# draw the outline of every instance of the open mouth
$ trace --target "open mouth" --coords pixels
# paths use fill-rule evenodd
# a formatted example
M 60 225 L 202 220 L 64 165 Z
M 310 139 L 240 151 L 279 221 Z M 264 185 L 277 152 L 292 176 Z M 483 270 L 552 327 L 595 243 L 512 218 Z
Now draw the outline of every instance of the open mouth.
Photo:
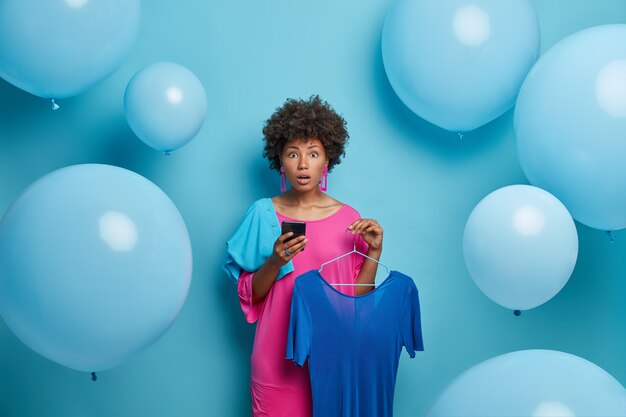
M 303 185 L 309 183 L 311 179 L 311 177 L 307 175 L 299 175 L 296 177 L 299 184 Z

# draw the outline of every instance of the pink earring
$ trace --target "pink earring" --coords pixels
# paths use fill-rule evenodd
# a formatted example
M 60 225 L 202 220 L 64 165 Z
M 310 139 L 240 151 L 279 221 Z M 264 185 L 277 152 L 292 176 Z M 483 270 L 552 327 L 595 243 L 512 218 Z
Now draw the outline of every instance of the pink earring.
M 286 178 L 285 171 L 284 167 L 281 166 L 280 169 L 280 188 L 281 192 L 286 192 L 287 190 L 287 182 Z
M 327 171 L 328 173 L 328 167 L 325 165 L 322 172 L 322 177 L 320 183 L 320 190 L 325 192 L 327 190 L 328 178 Z

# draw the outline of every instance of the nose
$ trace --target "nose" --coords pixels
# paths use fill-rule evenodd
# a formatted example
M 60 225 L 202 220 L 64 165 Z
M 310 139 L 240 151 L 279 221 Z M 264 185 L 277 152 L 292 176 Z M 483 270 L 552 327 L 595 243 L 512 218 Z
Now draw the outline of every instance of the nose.
M 299 161 L 298 165 L 298 169 L 303 170 L 301 169 L 306 169 L 308 168 L 308 164 L 307 163 L 306 158 L 300 158 Z

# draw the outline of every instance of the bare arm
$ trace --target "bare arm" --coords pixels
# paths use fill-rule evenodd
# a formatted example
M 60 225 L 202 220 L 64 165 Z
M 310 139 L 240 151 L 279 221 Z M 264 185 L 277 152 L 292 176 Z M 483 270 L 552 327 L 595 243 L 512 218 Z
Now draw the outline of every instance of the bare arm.
M 288 232 L 277 239 L 274 244 L 274 250 L 272 254 L 255 273 L 252 280 L 252 299 L 253 303 L 257 303 L 265 298 L 273 285 L 278 274 L 280 268 L 302 251 L 308 242 L 304 236 L 300 236 L 285 243 L 285 240 L 294 234 L 292 232 Z
M 356 283 L 365 284 L 374 284 L 378 263 L 375 262 L 369 259 L 365 259 L 365 261 L 356 279 Z M 355 286 L 355 295 L 361 295 L 371 291 L 374 288 L 370 286 Z M 382 251 L 378 251 L 368 250 L 367 255 L 379 261 Z
M 382 253 L 383 230 L 376 220 L 372 219 L 360 219 L 350 225 L 348 229 L 354 233 L 359 233 L 363 238 L 369 247 L 367 254 L 370 257 L 378 261 Z M 374 284 L 378 263 L 369 259 L 366 259 L 356 279 L 356 283 L 363 284 Z M 361 295 L 371 291 L 374 287 L 360 286 L 355 286 L 355 295 Z

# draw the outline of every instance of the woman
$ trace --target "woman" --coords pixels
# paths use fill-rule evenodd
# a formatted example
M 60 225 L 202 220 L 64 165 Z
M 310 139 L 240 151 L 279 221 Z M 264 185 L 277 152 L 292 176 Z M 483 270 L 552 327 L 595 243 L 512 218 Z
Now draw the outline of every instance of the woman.
M 285 354 L 292 291 L 296 277 L 309 270 L 319 269 L 321 264 L 356 248 L 377 261 L 382 253 L 383 230 L 376 220 L 361 219 L 357 211 L 324 193 L 328 182 L 327 175 L 341 160 L 348 137 L 343 118 L 316 95 L 307 100 L 288 99 L 267 121 L 263 130 L 265 142 L 264 156 L 269 160 L 270 166 L 281 174 L 281 195 L 256 201 L 249 209 L 235 234 L 228 242 L 228 258 L 223 268 L 237 281 L 241 307 L 248 322 L 258 321 L 251 361 L 251 392 L 254 417 L 270 416 L 309 417 L 312 411 L 309 375 L 307 367 L 300 368 L 284 358 Z M 322 276 L 331 283 L 352 283 L 373 284 L 378 264 L 355 253 L 323 267 Z M 291 239 L 292 232 L 281 234 L 280 224 L 284 221 L 306 221 L 306 235 Z M 351 295 L 360 295 L 372 289 L 366 286 L 343 286 L 336 288 Z M 287 192 L 287 182 L 292 186 Z

